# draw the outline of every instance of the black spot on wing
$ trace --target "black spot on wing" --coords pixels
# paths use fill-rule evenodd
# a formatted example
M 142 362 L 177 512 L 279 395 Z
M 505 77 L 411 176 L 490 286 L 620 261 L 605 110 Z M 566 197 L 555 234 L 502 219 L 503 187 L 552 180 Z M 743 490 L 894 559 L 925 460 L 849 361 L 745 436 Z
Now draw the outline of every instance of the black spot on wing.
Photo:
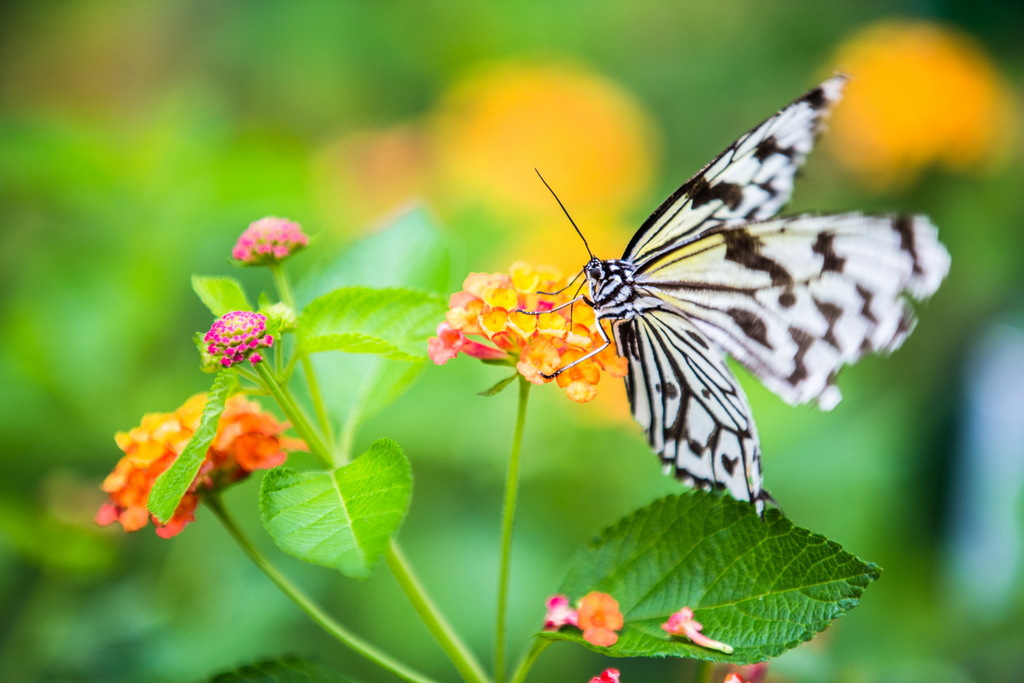
M 859 314 L 874 325 L 877 325 L 878 321 L 871 309 L 874 293 L 857 283 L 856 290 L 862 301 L 862 306 Z
M 919 262 L 913 227 L 913 216 L 901 215 L 895 218 L 893 222 L 893 229 L 899 234 L 901 241 L 900 247 L 910 255 L 913 263 L 913 272 L 919 275 L 923 272 Z
M 825 302 L 813 299 L 815 305 L 826 321 L 828 326 L 826 331 L 822 338 L 838 350 L 842 350 L 840 344 L 834 333 L 834 329 L 835 325 L 842 313 L 842 308 L 832 302 Z
M 730 209 L 734 209 L 742 202 L 743 192 L 741 186 L 727 182 L 710 183 L 704 176 L 697 176 L 687 184 L 693 184 L 685 191 L 691 198 L 693 208 L 697 208 L 712 201 L 719 200 Z
M 835 235 L 829 232 L 820 232 L 811 250 L 823 257 L 822 273 L 831 272 L 842 273 L 845 265 L 845 259 L 837 255 L 834 248 Z
M 828 102 L 823 89 L 819 86 L 809 91 L 802 99 L 810 104 L 815 109 L 822 109 Z
M 771 349 L 772 347 L 767 336 L 767 327 L 764 321 L 756 314 L 748 310 L 741 308 L 730 308 L 727 313 L 746 336 L 756 341 L 766 348 Z
M 769 135 L 757 145 L 753 153 L 755 158 L 763 162 L 772 155 L 779 154 L 791 159 L 796 155 L 796 151 L 790 147 L 780 147 L 775 135 Z
M 789 327 L 789 332 L 794 342 L 797 346 L 797 352 L 794 358 L 794 370 L 786 381 L 794 387 L 809 376 L 809 374 L 804 362 L 807 353 L 812 346 L 814 341 L 813 336 L 801 329 L 793 327 Z
M 780 263 L 763 255 L 760 251 L 762 244 L 759 238 L 742 229 L 727 230 L 722 233 L 726 248 L 725 259 L 739 264 L 749 269 L 767 272 L 774 286 L 787 286 L 792 285 L 793 279 L 791 275 Z
M 729 475 L 733 477 L 737 465 L 740 459 L 735 457 L 730 457 L 723 453 L 721 456 L 721 463 Z
M 779 305 L 785 308 L 789 308 L 793 306 L 796 302 L 796 298 L 795 294 L 791 291 L 784 291 L 779 295 L 778 299 Z

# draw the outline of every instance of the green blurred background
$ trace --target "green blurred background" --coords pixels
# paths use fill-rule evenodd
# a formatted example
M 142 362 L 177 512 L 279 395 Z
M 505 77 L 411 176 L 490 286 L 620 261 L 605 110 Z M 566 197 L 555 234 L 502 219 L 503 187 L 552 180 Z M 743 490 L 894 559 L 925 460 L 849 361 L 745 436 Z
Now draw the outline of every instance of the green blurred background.
M 254 292 L 271 286 L 264 272 L 228 270 L 229 247 L 248 222 L 269 214 L 297 219 L 318 241 L 293 263 L 297 273 L 323 250 L 354 242 L 411 199 L 425 204 L 456 254 L 449 292 L 471 271 L 505 270 L 516 258 L 578 268 L 585 254 L 531 169 L 540 167 L 603 257 L 615 257 L 651 208 L 740 133 L 840 67 L 857 78 L 798 186 L 792 211 L 903 210 L 930 214 L 954 258 L 949 279 L 922 311 L 919 328 L 891 359 L 870 358 L 842 374 L 843 403 L 832 413 L 788 407 L 743 374 L 762 436 L 767 485 L 795 523 L 827 535 L 886 571 L 858 608 L 814 640 L 771 663 L 770 681 L 1018 681 L 1024 668 L 1021 481 L 1024 476 L 1024 170 L 1021 117 L 1024 11 L 1019 3 L 679 1 L 277 3 L 224 2 L 7 2 L 0 9 L 0 427 L 4 472 L 0 485 L 0 679 L 7 681 L 193 681 L 269 655 L 308 655 L 363 680 L 389 680 L 321 634 L 251 566 L 207 511 L 174 540 L 93 527 L 100 482 L 120 456 L 111 435 L 136 425 L 144 412 L 170 411 L 210 381 L 198 370 L 191 335 L 212 322 L 189 288 L 190 273 L 238 275 Z M 412 459 L 417 485 L 402 541 L 436 599 L 479 653 L 489 659 L 501 486 L 514 409 L 514 394 L 478 398 L 502 373 L 464 358 L 428 369 L 416 387 L 360 430 L 360 446 L 386 435 L 401 442 Z M 576 547 L 618 517 L 679 487 L 663 476 L 624 409 L 621 388 L 607 383 L 595 404 L 571 405 L 554 386 L 535 391 L 529 419 L 513 572 L 512 654 L 540 624 L 543 605 Z M 283 556 L 259 536 L 276 561 L 353 629 L 444 680 L 455 676 L 382 570 L 369 584 L 347 580 Z M 541 658 L 533 680 L 581 681 L 601 671 L 601 657 L 558 645 Z M 624 681 L 687 680 L 688 662 L 620 661 Z M 259 535 L 255 479 L 231 491 L 226 500 L 246 527 Z

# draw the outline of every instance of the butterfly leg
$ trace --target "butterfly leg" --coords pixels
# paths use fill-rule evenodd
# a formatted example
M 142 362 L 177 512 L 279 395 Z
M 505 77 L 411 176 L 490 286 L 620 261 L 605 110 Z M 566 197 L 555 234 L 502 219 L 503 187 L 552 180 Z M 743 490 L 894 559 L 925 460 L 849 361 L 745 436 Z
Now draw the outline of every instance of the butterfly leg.
M 569 363 L 550 374 L 542 373 L 540 375 L 546 379 L 551 379 L 556 377 L 565 371 L 595 356 L 603 351 L 611 345 L 611 341 L 604 330 L 598 319 L 597 329 L 603 341 L 602 345 L 576 360 Z
M 523 313 L 529 315 L 539 315 L 543 313 L 555 312 L 570 306 L 579 301 L 583 301 L 589 305 L 592 305 L 585 295 L 580 295 L 573 299 L 549 310 L 543 311 L 529 311 L 517 308 L 513 312 Z

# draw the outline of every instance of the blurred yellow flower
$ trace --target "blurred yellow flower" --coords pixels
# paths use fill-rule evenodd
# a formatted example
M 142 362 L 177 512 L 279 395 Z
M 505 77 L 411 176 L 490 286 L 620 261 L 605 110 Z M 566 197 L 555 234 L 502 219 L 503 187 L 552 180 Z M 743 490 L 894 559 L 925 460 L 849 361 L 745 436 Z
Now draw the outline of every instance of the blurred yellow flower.
M 1012 134 L 1011 98 L 1009 88 L 981 47 L 971 38 L 949 27 L 922 21 L 884 21 L 861 30 L 839 46 L 833 62 L 839 70 L 852 75 L 844 100 L 832 116 L 830 138 L 838 157 L 870 185 L 891 187 L 910 183 L 928 166 L 942 166 L 959 172 L 983 168 L 1007 145 L 1006 138 Z
M 442 98 L 434 116 L 431 131 L 447 204 L 476 202 L 521 222 L 512 251 L 524 251 L 575 272 L 586 252 L 534 172 L 535 167 L 547 178 L 588 236 L 593 248 L 604 253 L 604 245 L 621 245 L 626 233 L 619 230 L 622 216 L 645 194 L 653 174 L 655 128 L 640 104 L 616 84 L 580 65 L 517 63 L 486 65 L 453 86 Z

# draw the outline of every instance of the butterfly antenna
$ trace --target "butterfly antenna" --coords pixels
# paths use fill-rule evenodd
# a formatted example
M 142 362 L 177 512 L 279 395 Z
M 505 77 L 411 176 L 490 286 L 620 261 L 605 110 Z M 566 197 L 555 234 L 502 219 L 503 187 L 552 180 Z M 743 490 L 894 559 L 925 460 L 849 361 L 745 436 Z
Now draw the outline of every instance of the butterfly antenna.
M 565 215 L 581 238 L 592 260 L 594 257 L 586 239 L 557 195 L 541 174 L 535 167 L 535 171 L 542 182 L 556 200 Z

